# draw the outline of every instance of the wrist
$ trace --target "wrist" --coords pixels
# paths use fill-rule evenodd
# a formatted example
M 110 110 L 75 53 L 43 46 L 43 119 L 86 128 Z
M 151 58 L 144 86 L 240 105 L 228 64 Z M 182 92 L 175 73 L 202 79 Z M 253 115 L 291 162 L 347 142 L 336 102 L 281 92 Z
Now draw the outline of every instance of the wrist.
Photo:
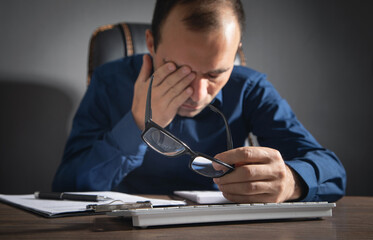
M 288 196 L 287 201 L 293 201 L 300 200 L 303 195 L 303 186 L 302 181 L 300 177 L 293 169 L 286 165 L 288 173 L 291 180 L 290 181 L 290 186 L 289 184 L 291 190 L 290 191 L 289 198 Z
M 139 114 L 136 114 L 136 110 L 135 112 L 133 108 L 131 110 L 134 121 L 139 129 L 142 131 L 146 128 L 145 127 L 144 116 L 141 120 L 141 117 L 136 116 Z

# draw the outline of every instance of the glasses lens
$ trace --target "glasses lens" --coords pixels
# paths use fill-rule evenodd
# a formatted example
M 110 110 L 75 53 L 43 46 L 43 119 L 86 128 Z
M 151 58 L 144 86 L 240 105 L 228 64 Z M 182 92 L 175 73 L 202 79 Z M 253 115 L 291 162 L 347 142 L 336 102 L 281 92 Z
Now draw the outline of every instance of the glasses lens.
M 160 153 L 169 156 L 174 156 L 184 151 L 185 150 L 184 146 L 163 132 L 156 128 L 152 127 L 151 127 L 144 133 L 143 137 L 147 144 L 155 150 Z
M 214 161 L 213 161 L 208 158 L 202 156 L 198 156 L 193 159 L 191 166 L 193 170 L 205 176 L 214 178 L 223 176 L 226 173 L 231 169 Z

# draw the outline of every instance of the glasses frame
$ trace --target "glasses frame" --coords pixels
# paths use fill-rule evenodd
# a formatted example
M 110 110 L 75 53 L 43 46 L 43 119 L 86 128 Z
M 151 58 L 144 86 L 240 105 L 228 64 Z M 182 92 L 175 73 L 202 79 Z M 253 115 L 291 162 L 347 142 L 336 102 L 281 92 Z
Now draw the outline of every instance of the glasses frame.
M 193 169 L 192 164 L 196 157 L 200 156 L 208 159 L 218 164 L 228 168 L 228 170 L 222 174 L 212 178 L 218 178 L 223 176 L 231 172 L 235 169 L 235 166 L 223 162 L 217 159 L 202 153 L 193 151 L 190 147 L 171 133 L 156 123 L 152 120 L 151 97 L 152 86 L 154 75 L 151 75 L 147 95 L 145 117 L 145 128 L 141 135 L 141 137 L 146 144 L 154 150 L 159 153 L 166 156 L 171 157 L 175 157 L 180 156 L 186 154 L 191 156 L 189 163 L 189 168 L 193 171 L 201 175 L 208 177 L 212 177 L 212 176 L 204 174 Z M 172 139 L 180 144 L 184 147 L 184 150 L 173 155 L 168 155 L 161 152 L 154 147 L 148 142 L 144 136 L 150 128 L 155 128 Z M 223 113 L 214 106 L 209 103 L 208 107 L 213 111 L 219 114 L 223 119 L 225 124 L 227 136 L 227 150 L 233 149 L 233 143 L 228 123 Z

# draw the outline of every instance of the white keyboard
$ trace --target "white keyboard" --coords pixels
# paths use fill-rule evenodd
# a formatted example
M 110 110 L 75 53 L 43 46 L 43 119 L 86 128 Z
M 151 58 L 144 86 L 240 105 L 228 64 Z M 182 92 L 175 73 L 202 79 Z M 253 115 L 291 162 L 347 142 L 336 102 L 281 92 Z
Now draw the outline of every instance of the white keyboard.
M 133 226 L 140 227 L 181 224 L 219 222 L 257 220 L 308 218 L 319 218 L 332 216 L 332 208 L 336 207 L 336 203 L 320 202 L 295 202 L 293 203 L 278 203 L 256 204 L 234 204 L 212 205 L 203 205 L 183 206 L 158 208 L 152 208 L 125 210 L 117 210 L 107 213 L 108 215 L 126 217 L 132 217 Z

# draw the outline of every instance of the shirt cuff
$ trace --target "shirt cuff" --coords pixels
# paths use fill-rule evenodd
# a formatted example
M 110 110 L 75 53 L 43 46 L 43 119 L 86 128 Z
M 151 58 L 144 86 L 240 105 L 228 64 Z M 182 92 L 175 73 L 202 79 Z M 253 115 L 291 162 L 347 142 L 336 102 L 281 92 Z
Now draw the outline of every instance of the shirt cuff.
M 317 193 L 317 180 L 315 172 L 315 170 L 312 166 L 312 165 L 304 161 L 294 159 L 294 160 L 285 161 L 287 165 L 293 169 L 299 176 L 303 181 L 305 185 L 305 189 L 302 189 L 302 198 L 299 200 L 305 202 L 311 201 L 314 201 L 316 193 Z

